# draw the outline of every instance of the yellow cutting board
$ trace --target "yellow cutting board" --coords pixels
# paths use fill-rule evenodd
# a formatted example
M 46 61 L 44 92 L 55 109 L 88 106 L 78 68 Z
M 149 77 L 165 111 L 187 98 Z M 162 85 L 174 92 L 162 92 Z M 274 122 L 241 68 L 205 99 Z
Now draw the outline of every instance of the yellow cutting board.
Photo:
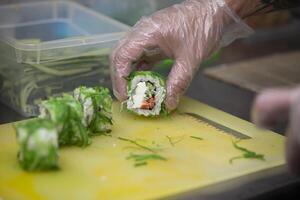
M 206 186 L 226 180 L 284 164 L 284 137 L 269 131 L 259 130 L 252 124 L 193 100 L 185 98 L 178 109 L 180 113 L 188 112 L 200 115 L 238 131 L 252 138 L 243 141 L 238 144 L 265 156 L 267 161 L 239 159 L 230 164 L 229 160 L 233 157 L 241 155 L 241 152 L 233 147 L 232 141 L 236 139 L 207 124 L 193 118 L 176 113 L 164 118 L 150 119 L 135 116 L 125 112 L 120 112 L 120 103 L 114 103 L 113 108 L 114 123 L 112 137 L 106 136 L 100 136 L 93 138 L 93 143 L 88 147 L 84 149 L 76 147 L 68 147 L 60 149 L 60 170 L 52 172 L 29 173 L 22 170 L 18 164 L 16 157 L 18 149 L 14 131 L 11 124 L 0 125 L 0 198 L 12 200 L 33 199 L 70 199 L 74 200 L 78 199 L 93 200 L 106 199 L 130 200 L 141 199 L 155 199 Z M 168 160 L 150 160 L 146 166 L 135 167 L 133 161 L 125 158 L 132 153 L 145 154 L 149 152 L 133 147 L 136 145 L 118 139 L 118 137 L 132 139 L 143 145 L 157 148 L 160 154 Z M 203 137 L 203 141 L 195 139 L 189 136 Z

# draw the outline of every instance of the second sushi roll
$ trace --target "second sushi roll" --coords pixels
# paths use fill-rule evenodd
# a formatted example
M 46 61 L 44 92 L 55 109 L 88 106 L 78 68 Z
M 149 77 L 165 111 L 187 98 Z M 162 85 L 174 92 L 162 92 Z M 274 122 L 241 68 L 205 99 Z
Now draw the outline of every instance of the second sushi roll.
M 75 99 L 79 101 L 83 107 L 84 120 L 86 125 L 90 131 L 90 134 L 96 134 L 107 133 L 111 131 L 112 123 L 112 98 L 109 89 L 102 87 L 96 87 L 90 88 L 84 87 L 80 87 L 74 90 L 74 95 Z
M 58 139 L 60 145 L 73 145 L 80 146 L 84 147 L 90 144 L 90 140 L 88 136 L 88 131 L 85 126 L 85 122 L 83 116 L 83 112 L 82 105 L 70 95 L 65 94 L 61 97 L 57 97 L 44 101 L 40 105 L 40 118 L 49 119 L 54 123 L 58 132 Z

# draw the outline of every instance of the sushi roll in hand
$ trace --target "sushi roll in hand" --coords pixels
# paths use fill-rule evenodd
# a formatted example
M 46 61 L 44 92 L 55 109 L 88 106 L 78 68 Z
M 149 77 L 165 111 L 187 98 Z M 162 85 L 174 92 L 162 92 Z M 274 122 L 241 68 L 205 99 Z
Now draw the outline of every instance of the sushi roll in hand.
M 56 129 L 54 125 L 50 120 L 42 119 L 35 119 L 27 121 L 21 122 L 14 124 L 15 130 L 16 128 L 17 140 L 19 145 L 18 160 L 23 169 L 30 171 L 38 171 L 54 169 L 58 168 L 58 137 Z
M 86 88 L 88 87 L 80 87 L 74 90 L 74 95 L 75 99 L 79 101 L 83 107 L 84 121 L 91 134 L 107 133 L 111 131 L 112 123 L 112 98 L 109 89 L 102 87 Z
M 157 73 L 149 71 L 138 71 L 130 74 L 128 78 L 128 82 L 127 91 L 128 98 L 126 102 L 127 108 L 129 110 L 136 114 L 146 116 L 146 117 L 151 116 L 157 116 L 167 112 L 164 105 L 164 101 L 166 96 L 165 81 L 162 76 Z

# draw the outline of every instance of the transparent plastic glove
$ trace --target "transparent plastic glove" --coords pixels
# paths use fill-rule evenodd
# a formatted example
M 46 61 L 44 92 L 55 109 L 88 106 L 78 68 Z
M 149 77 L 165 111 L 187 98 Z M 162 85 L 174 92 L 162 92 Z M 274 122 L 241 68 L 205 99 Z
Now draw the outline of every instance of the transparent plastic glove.
M 128 76 L 132 70 L 149 70 L 154 63 L 158 62 L 167 57 L 176 60 L 167 80 L 167 89 L 166 106 L 170 111 L 176 108 L 181 95 L 185 92 L 198 68 L 201 62 L 219 48 L 220 46 L 228 44 L 237 38 L 247 36 L 253 31 L 241 21 L 239 17 L 232 12 L 226 4 L 224 0 L 188 0 L 181 3 L 157 12 L 150 16 L 142 18 L 125 37 L 119 43 L 111 55 L 111 72 L 115 96 L 121 101 L 126 100 L 126 81 L 124 78 Z
M 274 89 L 263 92 L 256 98 L 253 108 L 252 113 L 252 118 L 254 122 L 258 125 L 262 127 L 272 128 L 279 122 L 289 122 L 289 126 L 286 132 L 287 137 L 286 146 L 286 157 L 288 165 L 292 172 L 300 174 L 300 87 L 294 89 Z

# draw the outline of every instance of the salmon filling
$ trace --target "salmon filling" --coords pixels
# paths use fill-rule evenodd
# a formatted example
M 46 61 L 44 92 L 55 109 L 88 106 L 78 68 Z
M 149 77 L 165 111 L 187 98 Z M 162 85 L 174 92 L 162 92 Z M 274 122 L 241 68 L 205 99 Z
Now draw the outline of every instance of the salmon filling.
M 145 101 L 144 100 L 141 106 L 141 110 L 142 109 L 152 110 L 155 106 L 155 97 L 153 97 L 149 99 Z
M 152 83 L 149 81 L 144 82 L 144 81 L 138 83 L 134 91 L 133 99 L 134 107 L 139 109 L 152 110 L 155 106 L 156 99 L 155 98 L 156 88 L 153 83 Z

